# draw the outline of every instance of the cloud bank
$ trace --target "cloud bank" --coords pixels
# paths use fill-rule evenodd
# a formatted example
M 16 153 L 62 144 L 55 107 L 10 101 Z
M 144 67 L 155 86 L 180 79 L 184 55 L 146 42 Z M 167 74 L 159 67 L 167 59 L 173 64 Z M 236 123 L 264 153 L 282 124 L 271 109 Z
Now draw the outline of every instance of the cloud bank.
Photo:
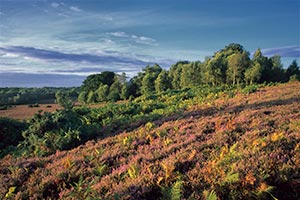
M 41 49 L 31 47 L 19 46 L 10 46 L 6 47 L 0 47 L 0 52 L 5 53 L 4 55 L 7 56 L 7 55 L 22 56 L 25 58 L 42 60 L 50 62 L 66 62 L 79 63 L 102 64 L 121 64 L 141 66 L 145 66 L 151 63 L 136 59 L 119 55 L 109 55 L 93 54 L 83 53 L 79 54 L 69 53 L 65 53 L 57 51 Z
M 290 46 L 286 47 L 279 47 L 275 48 L 263 49 L 261 50 L 264 55 L 267 56 L 280 55 L 281 57 L 296 58 L 300 58 L 300 46 Z

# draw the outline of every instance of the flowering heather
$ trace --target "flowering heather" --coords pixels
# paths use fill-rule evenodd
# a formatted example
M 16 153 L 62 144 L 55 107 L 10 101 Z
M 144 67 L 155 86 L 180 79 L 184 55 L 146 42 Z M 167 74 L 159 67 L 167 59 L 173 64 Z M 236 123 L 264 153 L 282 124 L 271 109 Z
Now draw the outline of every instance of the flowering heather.
M 293 83 L 265 86 L 250 94 L 239 92 L 233 97 L 224 94 L 211 98 L 211 102 L 206 101 L 195 103 L 187 102 L 186 111 L 153 121 L 134 129 L 124 129 L 109 136 L 96 141 L 92 140 L 71 150 L 57 151 L 51 155 L 40 157 L 33 156 L 27 158 L 8 155 L 0 161 L 0 199 L 153 199 L 300 199 L 300 82 Z

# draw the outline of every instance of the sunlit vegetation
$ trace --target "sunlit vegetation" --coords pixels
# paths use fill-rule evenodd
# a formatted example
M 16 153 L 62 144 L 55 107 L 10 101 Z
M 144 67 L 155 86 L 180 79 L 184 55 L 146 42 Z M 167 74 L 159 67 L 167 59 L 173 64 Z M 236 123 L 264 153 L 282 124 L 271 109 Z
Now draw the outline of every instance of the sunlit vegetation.
M 300 86 L 298 81 L 293 83 L 242 90 L 236 89 L 214 89 L 202 96 L 193 95 L 192 90 L 165 94 L 137 99 L 133 102 L 121 104 L 110 104 L 102 108 L 91 109 L 85 108 L 76 108 L 69 111 L 63 110 L 53 114 L 37 115 L 23 135 L 28 134 L 22 142 L 23 148 L 27 147 L 27 158 L 8 155 L 0 161 L 0 197 L 11 199 L 165 199 L 299 199 L 300 148 Z M 88 137 L 93 137 L 93 127 L 100 138 L 96 140 L 89 140 Z M 88 140 L 88 142 L 76 148 L 73 146 Z M 181 107 L 180 112 L 174 112 L 174 108 Z M 209 90 L 198 88 L 197 92 Z M 78 125 L 74 126 L 72 120 L 76 121 Z M 66 123 L 65 118 L 73 119 Z M 149 109 L 149 105 L 157 109 Z M 67 151 L 62 149 L 72 149 Z
M 0 109 L 9 108 L 9 105 L 28 104 L 35 105 L 33 104 L 40 103 L 54 103 L 55 98 L 55 94 L 59 91 L 61 91 L 69 94 L 69 96 L 75 99 L 78 97 L 79 89 L 79 88 L 50 88 L 44 87 L 46 88 L 0 88 Z
M 99 102 L 113 102 L 121 100 L 133 99 L 142 95 L 158 94 L 170 90 L 182 90 L 188 88 L 198 87 L 200 85 L 207 85 L 218 86 L 226 84 L 243 87 L 247 85 L 275 82 L 285 82 L 295 80 L 300 80 L 300 69 L 295 59 L 287 69 L 283 68 L 280 56 L 276 55 L 270 58 L 263 56 L 261 50 L 257 48 L 251 60 L 250 53 L 239 44 L 232 43 L 225 47 L 210 57 L 208 57 L 202 62 L 198 61 L 194 62 L 185 61 L 181 61 L 171 66 L 169 70 L 165 70 L 157 64 L 146 67 L 136 76 L 127 81 L 126 74 L 124 73 L 120 75 L 113 72 L 105 71 L 99 74 L 95 74 L 88 76 L 81 87 L 81 91 L 78 99 L 81 103 L 85 103 L 89 104 Z

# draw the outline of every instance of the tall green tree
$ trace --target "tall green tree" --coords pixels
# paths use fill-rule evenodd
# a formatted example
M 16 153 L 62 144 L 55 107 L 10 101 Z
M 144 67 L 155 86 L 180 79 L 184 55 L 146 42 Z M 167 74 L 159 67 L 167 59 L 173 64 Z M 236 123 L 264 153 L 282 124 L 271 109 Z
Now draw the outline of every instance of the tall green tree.
M 218 85 L 224 83 L 226 79 L 226 72 L 227 66 L 226 57 L 224 56 L 220 53 L 216 53 L 214 57 L 211 59 L 209 61 L 206 67 L 206 72 L 205 74 L 207 82 L 213 85 Z
M 242 82 L 244 78 L 244 74 L 245 70 L 249 67 L 249 58 L 246 52 L 242 52 L 244 53 L 235 53 L 229 56 L 228 59 L 227 79 L 230 82 L 234 85 L 236 84 L 238 85 Z
M 263 55 L 260 48 L 258 48 L 255 52 L 252 59 L 252 62 L 256 64 L 256 63 L 260 64 L 261 68 L 261 75 L 259 80 L 257 81 L 260 83 L 266 82 L 270 82 L 272 79 L 272 64 L 270 60 L 267 57 L 263 56 Z
M 281 57 L 279 55 L 275 55 L 270 58 L 272 65 L 272 76 L 271 81 L 274 82 L 283 82 L 285 80 L 285 76 L 282 63 L 281 62 Z
M 151 93 L 155 92 L 155 81 L 162 70 L 162 68 L 157 64 L 153 65 L 155 66 L 148 66 L 142 71 L 144 71 L 144 75 L 142 81 L 141 90 L 142 94 L 147 95 Z
M 245 74 L 244 73 L 246 82 L 248 84 L 250 84 L 256 83 L 260 80 L 262 69 L 261 65 L 257 62 L 255 62 L 250 68 L 246 69 Z
M 180 78 L 180 88 L 190 88 L 198 85 L 202 82 L 201 77 L 201 63 L 199 62 L 192 62 L 188 64 L 185 64 L 182 66 L 182 70 Z
M 187 61 L 180 61 L 170 67 L 169 74 L 170 79 L 171 81 L 172 89 L 179 89 L 181 88 L 180 84 L 181 80 L 180 81 L 183 68 L 184 64 L 185 65 L 190 63 Z
M 168 72 L 166 70 L 162 70 L 155 81 L 155 91 L 158 93 L 160 93 L 167 90 L 168 89 L 170 89 L 171 85 L 170 78 L 169 80 Z
M 87 102 L 88 104 L 97 102 L 97 96 L 95 92 L 94 91 L 90 91 L 87 96 Z
M 98 88 L 100 84 L 105 84 L 109 86 L 110 86 L 113 84 L 116 74 L 113 72 L 108 71 L 104 71 L 99 74 L 94 74 L 89 76 L 84 80 L 82 85 L 81 87 L 81 91 L 85 91 L 90 92 L 88 91 L 93 91 L 95 92 Z
M 142 94 L 147 95 L 148 95 L 153 92 L 155 91 L 154 85 L 153 78 L 150 74 L 146 74 L 143 78 L 142 83 Z
M 83 91 L 79 93 L 78 100 L 81 104 L 83 104 L 87 103 L 87 97 L 88 93 L 85 91 Z
M 96 90 L 97 100 L 97 102 L 103 102 L 107 100 L 107 96 L 108 96 L 109 89 L 108 85 L 104 84 L 100 84 L 99 88 Z
M 124 100 L 127 100 L 129 97 L 129 84 L 128 83 L 124 83 L 121 89 L 121 91 L 120 98 Z
M 291 80 L 289 79 L 293 76 L 299 80 L 300 78 L 300 70 L 298 64 L 296 60 L 293 60 L 293 61 L 289 67 L 287 68 L 286 73 L 287 80 Z
M 109 89 L 108 100 L 114 102 L 120 100 L 120 97 L 122 85 L 119 78 L 117 77 L 116 77 L 114 82 L 113 83 L 110 87 Z
M 60 90 L 58 91 L 57 91 L 55 95 L 56 99 L 56 103 L 57 103 L 63 107 L 63 108 L 67 110 L 71 110 L 73 108 L 74 104 L 70 97 L 68 96 L 70 95 L 65 92 L 63 92 Z

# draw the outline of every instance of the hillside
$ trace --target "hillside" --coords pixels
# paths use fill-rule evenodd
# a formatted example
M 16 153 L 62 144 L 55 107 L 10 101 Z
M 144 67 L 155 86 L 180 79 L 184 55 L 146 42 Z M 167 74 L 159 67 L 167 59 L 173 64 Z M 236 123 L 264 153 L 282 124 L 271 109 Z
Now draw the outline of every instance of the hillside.
M 0 198 L 17 199 L 218 199 L 300 199 L 300 82 L 294 82 L 272 86 L 265 86 L 250 94 L 239 93 L 232 98 L 219 97 L 211 102 L 194 105 L 184 112 L 147 123 L 133 130 L 124 131 L 97 141 L 92 140 L 69 151 L 58 151 L 54 154 L 43 157 L 15 158 L 9 154 L 0 161 Z

